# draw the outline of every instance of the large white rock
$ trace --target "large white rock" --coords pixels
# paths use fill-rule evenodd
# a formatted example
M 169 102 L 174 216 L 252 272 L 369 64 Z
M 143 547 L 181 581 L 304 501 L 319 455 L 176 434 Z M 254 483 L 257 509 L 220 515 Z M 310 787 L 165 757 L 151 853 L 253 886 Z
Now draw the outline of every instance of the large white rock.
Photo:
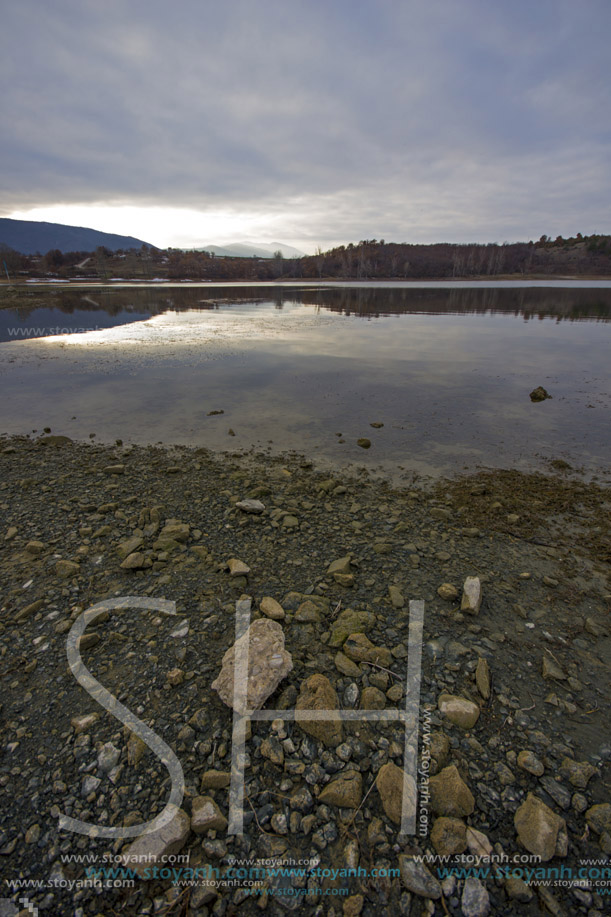
M 293 667 L 291 654 L 285 650 L 284 634 L 281 625 L 268 618 L 262 618 L 253 622 L 245 633 L 228 649 L 223 658 L 221 671 L 212 685 L 223 702 L 241 714 L 248 710 L 259 709 Z

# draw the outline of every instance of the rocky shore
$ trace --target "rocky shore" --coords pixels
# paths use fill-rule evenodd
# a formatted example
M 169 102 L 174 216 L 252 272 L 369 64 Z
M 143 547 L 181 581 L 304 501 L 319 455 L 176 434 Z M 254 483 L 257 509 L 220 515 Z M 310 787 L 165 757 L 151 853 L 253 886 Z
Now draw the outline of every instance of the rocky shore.
M 48 435 L 0 439 L 0 652 L 2 755 L 0 770 L 0 913 L 16 914 L 26 899 L 48 915 L 281 915 L 292 911 L 315 915 L 421 915 L 604 914 L 610 899 L 611 812 L 609 719 L 611 688 L 609 491 L 569 476 L 560 465 L 548 476 L 485 472 L 402 492 L 364 474 L 350 478 L 321 473 L 304 459 L 215 456 L 203 449 L 88 445 Z M 60 814 L 99 826 L 131 826 L 152 820 L 167 804 L 171 780 L 160 758 L 83 690 L 68 667 L 65 642 L 74 623 L 89 606 L 122 595 L 176 603 L 176 616 L 127 608 L 102 615 L 80 640 L 80 652 L 92 675 L 169 745 L 183 766 L 185 791 L 180 810 L 164 831 L 131 839 L 96 838 L 59 829 Z M 271 656 L 258 656 L 264 674 L 270 659 L 283 668 L 259 706 L 300 715 L 251 722 L 245 740 L 243 834 L 228 834 L 233 717 L 231 691 L 218 675 L 236 636 L 236 606 L 250 605 L 251 624 L 278 641 Z M 404 709 L 410 600 L 424 601 L 420 727 L 421 780 L 417 834 L 400 833 L 405 731 L 401 721 L 343 719 L 341 712 Z M 134 849 L 185 870 L 148 879 L 140 865 L 134 883 L 100 873 L 101 866 L 123 868 Z M 287 875 L 262 875 L 257 891 L 233 877 L 237 860 L 257 865 L 288 861 Z M 489 868 L 487 874 L 449 874 L 465 857 Z M 580 885 L 553 876 L 562 869 L 591 869 Z M 307 720 L 313 709 L 338 709 L 335 719 Z M 190 881 L 188 870 L 211 877 L 209 882 Z

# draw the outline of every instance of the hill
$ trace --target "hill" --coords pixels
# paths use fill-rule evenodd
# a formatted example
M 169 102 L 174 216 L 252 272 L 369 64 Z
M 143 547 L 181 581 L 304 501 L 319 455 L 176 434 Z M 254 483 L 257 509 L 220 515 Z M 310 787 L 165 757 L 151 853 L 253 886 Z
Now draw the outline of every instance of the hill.
M 57 250 L 64 252 L 87 252 L 94 251 L 99 247 L 103 247 L 111 251 L 135 249 L 139 249 L 144 245 L 150 248 L 154 247 L 142 240 L 129 236 L 107 233 L 92 229 L 47 222 L 16 220 L 0 217 L 0 248 L 5 247 L 26 255 Z
M 293 247 L 282 243 L 272 243 L 268 244 L 248 242 L 233 243 L 222 246 L 214 245 L 202 245 L 201 249 L 212 253 L 218 257 L 227 257 L 248 258 L 252 257 L 265 258 L 273 258 L 279 250 L 284 258 L 288 258 L 305 257 L 304 253 Z

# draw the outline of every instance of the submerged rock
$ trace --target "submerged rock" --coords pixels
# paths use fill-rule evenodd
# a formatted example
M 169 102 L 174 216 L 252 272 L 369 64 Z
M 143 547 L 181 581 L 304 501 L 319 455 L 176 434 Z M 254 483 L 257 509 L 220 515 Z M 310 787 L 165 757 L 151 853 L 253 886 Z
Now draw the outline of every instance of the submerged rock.
M 541 386 L 539 386 L 531 392 L 529 397 L 532 402 L 540 402 L 547 399 L 551 399 L 552 396 Z

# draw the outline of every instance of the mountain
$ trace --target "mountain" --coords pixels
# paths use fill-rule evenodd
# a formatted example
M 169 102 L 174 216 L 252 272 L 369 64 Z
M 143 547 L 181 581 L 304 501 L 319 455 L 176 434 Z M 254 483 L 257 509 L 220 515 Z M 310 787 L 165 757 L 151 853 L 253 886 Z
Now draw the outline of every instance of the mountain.
M 206 251 L 209 251 L 220 257 L 238 257 L 242 258 L 246 257 L 273 258 L 277 250 L 281 252 L 284 258 L 300 258 L 305 256 L 304 253 L 293 247 L 280 243 L 271 243 L 267 244 L 260 243 L 245 242 L 241 243 L 232 243 L 224 246 L 212 245 L 205 245 L 200 248 Z
M 4 246 L 24 254 L 45 253 L 56 248 L 62 252 L 77 251 L 89 252 L 103 246 L 110 250 L 141 248 L 143 244 L 151 248 L 155 247 L 137 238 L 98 231 L 92 229 L 38 221 L 28 221 L 0 218 L 0 247 Z

